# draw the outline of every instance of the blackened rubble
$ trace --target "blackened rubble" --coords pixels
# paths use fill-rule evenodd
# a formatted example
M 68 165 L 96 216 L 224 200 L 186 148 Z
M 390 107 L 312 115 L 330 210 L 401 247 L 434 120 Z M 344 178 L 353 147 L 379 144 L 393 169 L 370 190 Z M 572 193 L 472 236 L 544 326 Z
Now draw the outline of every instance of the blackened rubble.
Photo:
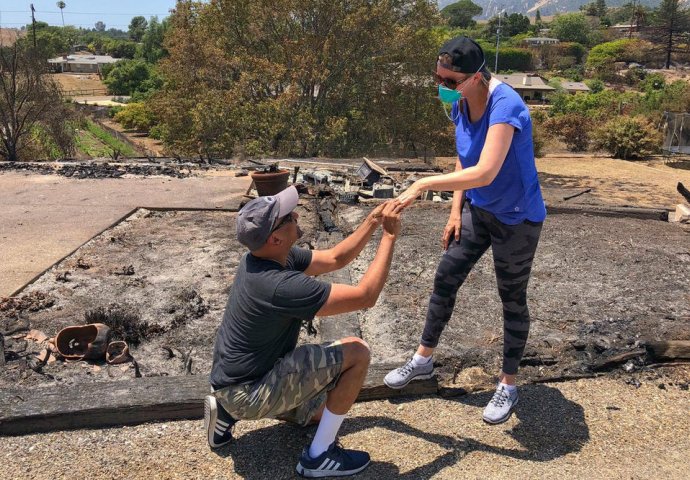
M 194 170 L 208 169 L 208 166 L 166 164 L 168 165 L 152 164 L 115 164 L 94 162 L 61 164 L 25 162 L 0 162 L 0 171 L 24 171 L 49 175 L 55 174 L 71 178 L 81 179 L 94 178 L 119 178 L 124 175 L 157 176 L 165 176 L 179 178 L 185 178 L 195 175 Z
M 533 380 L 547 377 L 574 376 L 618 369 L 630 361 L 636 371 L 655 359 L 644 345 L 649 341 L 690 340 L 690 305 L 687 301 L 687 286 L 690 282 L 690 259 L 682 254 L 688 234 L 665 222 L 624 218 L 610 218 L 572 214 L 553 214 L 547 220 L 535 261 L 529 294 L 532 325 L 520 375 Z M 402 234 L 398 242 L 389 280 L 377 305 L 359 315 L 363 335 L 372 348 L 374 362 L 401 362 L 409 357 L 419 342 L 436 268 L 441 255 L 440 237 L 448 215 L 448 207 L 420 202 L 404 213 Z M 448 376 L 470 367 L 480 367 L 491 373 L 499 372 L 502 343 L 502 311 L 489 250 L 482 258 L 459 291 L 453 317 L 447 326 L 436 354 Z M 353 282 L 357 282 L 375 254 L 375 243 L 368 246 L 351 267 Z M 338 218 L 348 218 L 355 226 L 364 212 L 342 204 Z M 629 358 L 614 358 L 619 355 L 633 352 Z

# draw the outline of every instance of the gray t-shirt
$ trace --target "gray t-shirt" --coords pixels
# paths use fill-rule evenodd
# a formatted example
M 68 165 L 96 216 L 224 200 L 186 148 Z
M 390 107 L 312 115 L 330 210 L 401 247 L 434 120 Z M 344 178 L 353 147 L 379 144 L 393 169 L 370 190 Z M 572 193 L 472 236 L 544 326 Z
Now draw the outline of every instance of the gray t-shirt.
M 285 267 L 274 261 L 262 259 L 247 253 L 241 259 L 226 307 L 222 322 L 218 330 L 214 351 L 210 382 L 214 387 L 219 388 L 229 385 L 246 383 L 259 379 L 273 367 L 276 361 L 296 347 L 302 321 L 312 319 L 328 298 L 331 288 L 330 284 L 319 281 L 303 273 L 311 262 L 312 254 L 310 250 L 292 247 Z

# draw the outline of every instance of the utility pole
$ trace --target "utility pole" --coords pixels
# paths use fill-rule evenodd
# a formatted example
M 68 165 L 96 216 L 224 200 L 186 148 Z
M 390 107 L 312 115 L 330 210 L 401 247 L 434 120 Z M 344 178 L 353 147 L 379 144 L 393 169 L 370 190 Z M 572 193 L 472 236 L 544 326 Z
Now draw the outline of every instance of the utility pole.
M 637 14 L 636 9 L 636 0 L 632 0 L 632 7 L 631 18 L 629 26 L 629 31 L 628 38 L 631 39 L 632 37 L 632 26 Z
M 33 42 L 34 48 L 35 50 L 37 46 L 36 41 L 36 35 L 35 16 L 35 9 L 33 4 L 31 4 L 32 23 L 33 37 Z
M 497 40 L 496 44 L 495 61 L 495 65 L 494 72 L 498 74 L 498 68 L 499 46 L 500 42 L 501 24 L 501 17 L 505 9 L 498 13 L 499 21 L 497 29 Z

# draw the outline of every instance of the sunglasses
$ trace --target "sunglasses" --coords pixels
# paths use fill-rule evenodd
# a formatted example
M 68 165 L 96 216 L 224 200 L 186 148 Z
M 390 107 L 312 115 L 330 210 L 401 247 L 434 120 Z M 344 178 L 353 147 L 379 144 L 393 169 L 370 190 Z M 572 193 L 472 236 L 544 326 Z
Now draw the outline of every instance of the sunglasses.
M 290 223 L 295 222 L 295 219 L 292 213 L 290 213 L 282 218 L 274 227 L 271 231 L 271 233 L 272 233 L 276 231 L 283 226 Z
M 442 77 L 435 72 L 432 72 L 437 85 L 443 85 L 447 88 L 454 90 L 460 85 L 470 78 L 471 76 L 464 79 L 460 81 L 454 80 L 456 79 L 446 78 Z

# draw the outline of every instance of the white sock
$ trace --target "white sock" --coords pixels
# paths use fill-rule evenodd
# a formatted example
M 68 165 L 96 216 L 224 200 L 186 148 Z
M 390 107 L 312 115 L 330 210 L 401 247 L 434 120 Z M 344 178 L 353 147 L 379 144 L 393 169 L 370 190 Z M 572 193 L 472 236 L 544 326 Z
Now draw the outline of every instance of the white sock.
M 413 357 L 413 362 L 418 366 L 425 365 L 430 361 L 432 360 L 432 356 L 430 356 L 426 357 L 419 354 L 415 353 Z
M 309 450 L 309 455 L 312 459 L 317 457 L 327 450 L 330 445 L 334 442 L 341 425 L 346 416 L 347 415 L 338 415 L 331 412 L 325 407 L 315 435 Z
M 499 388 L 502 386 L 511 394 L 516 391 L 517 388 L 516 385 L 509 385 L 502 382 L 499 383 Z

